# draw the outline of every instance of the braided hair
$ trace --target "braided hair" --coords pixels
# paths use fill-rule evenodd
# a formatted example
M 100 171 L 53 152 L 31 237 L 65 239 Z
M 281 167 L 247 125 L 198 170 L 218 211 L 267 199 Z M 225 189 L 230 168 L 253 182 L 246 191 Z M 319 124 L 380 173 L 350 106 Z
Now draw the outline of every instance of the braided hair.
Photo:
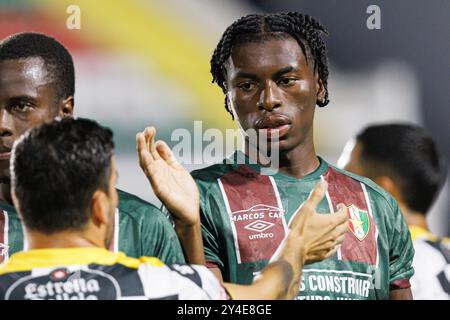
M 218 84 L 222 89 L 225 94 L 227 92 L 226 85 L 226 71 L 224 65 L 230 56 L 233 45 L 240 43 L 255 41 L 262 41 L 269 38 L 285 39 L 290 36 L 296 40 L 308 62 L 308 56 L 312 56 L 314 60 L 314 71 L 317 71 L 325 89 L 325 95 L 324 100 L 316 102 L 319 107 L 323 107 L 329 104 L 327 82 L 329 73 L 326 52 L 326 47 L 324 37 L 329 33 L 320 22 L 308 15 L 297 12 L 288 12 L 286 13 L 256 14 L 250 14 L 239 19 L 232 24 L 226 29 L 213 53 L 210 63 L 213 78 L 212 82 Z M 225 98 L 225 108 L 233 116 L 226 97 Z

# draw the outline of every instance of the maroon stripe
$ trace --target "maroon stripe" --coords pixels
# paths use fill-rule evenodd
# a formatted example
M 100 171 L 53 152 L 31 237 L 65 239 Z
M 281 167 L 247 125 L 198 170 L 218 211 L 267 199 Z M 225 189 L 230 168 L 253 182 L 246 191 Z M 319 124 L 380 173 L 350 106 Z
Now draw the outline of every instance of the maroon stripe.
M 6 219 L 5 215 L 3 211 L 0 211 L 0 263 L 1 263 L 5 260 L 6 256 L 5 240 L 5 233 L 6 223 Z
M 406 289 L 411 287 L 410 282 L 408 279 L 400 279 L 402 280 L 398 280 L 391 282 L 390 286 L 390 290 L 402 289 Z
M 324 175 L 325 180 L 329 183 L 328 191 L 334 211 L 338 211 L 337 206 L 340 202 L 348 206 L 353 205 L 362 210 L 369 212 L 369 208 L 365 198 L 364 192 L 360 182 L 337 171 L 331 168 L 330 167 Z M 377 256 L 376 227 L 372 217 L 368 214 L 370 226 L 367 236 L 361 241 L 350 231 L 346 234 L 341 247 L 342 260 L 361 262 L 373 265 L 376 265 Z
M 234 225 L 237 235 L 237 240 L 241 262 L 252 262 L 270 259 L 285 236 L 283 209 L 278 207 L 276 192 L 268 176 L 262 175 L 247 166 L 243 165 L 236 170 L 230 172 L 220 178 L 226 197 L 224 201 L 228 200 L 228 204 L 231 211 L 230 215 L 230 222 Z
M 205 265 L 208 268 L 217 268 L 219 267 L 217 263 L 214 261 L 210 260 L 206 260 Z

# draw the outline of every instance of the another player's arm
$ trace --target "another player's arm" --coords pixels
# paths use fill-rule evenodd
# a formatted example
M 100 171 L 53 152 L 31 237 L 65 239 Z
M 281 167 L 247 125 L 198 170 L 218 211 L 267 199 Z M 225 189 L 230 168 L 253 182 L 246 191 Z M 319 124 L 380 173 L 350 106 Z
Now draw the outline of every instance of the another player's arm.
M 185 251 L 186 257 L 189 263 L 204 265 L 205 261 L 201 231 L 201 227 L 199 211 L 199 192 L 195 182 L 189 173 L 182 165 L 178 163 L 170 149 L 165 142 L 159 141 L 155 142 L 156 131 L 154 127 L 148 127 L 143 132 L 136 134 L 136 142 L 140 165 L 147 177 L 153 189 L 156 196 L 162 201 L 174 218 L 175 226 L 175 230 Z
M 335 214 L 317 214 L 316 207 L 325 195 L 327 186 L 326 182 L 321 182 L 313 189 L 308 200 L 303 203 L 297 211 L 292 223 L 288 234 L 269 265 L 265 267 L 251 285 L 247 286 L 228 283 L 223 284 L 233 295 L 235 299 L 292 299 L 298 295 L 303 265 L 309 263 L 325 259 L 333 255 L 342 241 L 347 230 L 347 216 L 344 210 L 345 206 L 339 205 L 339 212 Z
M 221 272 L 220 268 L 216 267 L 208 267 L 208 268 L 216 277 L 219 281 L 223 282 L 222 272 Z
M 413 300 L 413 298 L 412 293 L 410 288 L 407 288 L 403 289 L 395 289 L 390 291 L 390 300 Z

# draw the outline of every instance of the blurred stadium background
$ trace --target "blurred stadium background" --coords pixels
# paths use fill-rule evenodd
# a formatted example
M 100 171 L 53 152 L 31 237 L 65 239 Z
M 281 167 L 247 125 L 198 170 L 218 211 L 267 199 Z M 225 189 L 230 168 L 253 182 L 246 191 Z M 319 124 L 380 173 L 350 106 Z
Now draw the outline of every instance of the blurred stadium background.
M 377 122 L 408 121 L 424 125 L 433 135 L 450 160 L 450 133 L 449 62 L 450 2 L 443 0 L 427 1 L 417 0 L 397 1 L 335 0 L 326 1 L 252 0 L 70 0 L 0 0 L 0 39 L 17 32 L 30 31 L 42 32 L 55 37 L 67 47 L 74 57 L 76 72 L 75 112 L 77 116 L 93 118 L 114 129 L 118 153 L 119 187 L 154 203 L 159 204 L 137 164 L 134 139 L 136 132 L 151 124 L 158 128 L 158 137 L 170 142 L 171 133 L 178 128 L 193 129 L 193 120 L 203 120 L 203 129 L 216 128 L 223 130 L 236 127 L 223 107 L 223 96 L 219 88 L 212 84 L 209 69 L 210 55 L 226 27 L 237 18 L 248 13 L 296 10 L 311 14 L 321 20 L 330 31 L 329 40 L 330 77 L 329 84 L 331 102 L 328 107 L 316 110 L 316 142 L 318 153 L 334 164 L 346 141 L 367 124 Z M 432 231 L 440 235 L 450 234 L 450 191 L 448 182 L 428 218 Z M 381 9 L 381 30 L 367 30 L 367 6 L 377 4 Z M 69 5 L 78 5 L 81 10 L 81 30 L 68 30 L 65 23 L 69 15 L 66 10 Z M 191 169 L 204 165 L 187 165 Z

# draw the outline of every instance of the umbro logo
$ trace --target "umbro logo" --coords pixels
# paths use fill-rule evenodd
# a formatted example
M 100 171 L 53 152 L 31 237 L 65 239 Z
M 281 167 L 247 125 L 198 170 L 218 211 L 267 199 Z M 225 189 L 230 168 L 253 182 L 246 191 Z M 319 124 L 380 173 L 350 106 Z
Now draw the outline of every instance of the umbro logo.
M 245 229 L 257 232 L 262 232 L 267 230 L 274 226 L 274 223 L 272 223 L 260 220 L 257 220 L 253 222 L 244 227 Z

